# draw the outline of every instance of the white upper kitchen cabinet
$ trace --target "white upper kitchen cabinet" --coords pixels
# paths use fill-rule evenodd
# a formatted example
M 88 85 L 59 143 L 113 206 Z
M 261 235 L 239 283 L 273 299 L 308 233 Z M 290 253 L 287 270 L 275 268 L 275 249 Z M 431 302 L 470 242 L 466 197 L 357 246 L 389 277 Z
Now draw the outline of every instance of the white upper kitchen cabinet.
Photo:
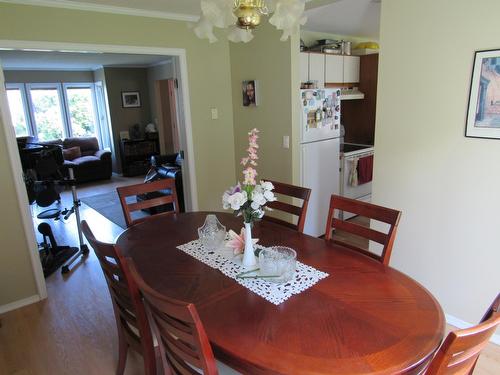
M 323 88 L 325 81 L 325 55 L 318 53 L 309 53 L 309 81 L 317 81 L 318 85 L 318 88 Z
M 343 81 L 345 83 L 355 83 L 359 82 L 360 60 L 360 56 L 344 56 Z M 328 80 L 325 82 L 329 82 Z
M 325 82 L 330 83 L 344 83 L 344 56 L 340 55 L 326 55 L 325 70 Z
M 309 81 L 309 53 L 305 52 L 301 52 L 300 55 L 299 66 L 300 64 L 300 82 L 305 82 Z

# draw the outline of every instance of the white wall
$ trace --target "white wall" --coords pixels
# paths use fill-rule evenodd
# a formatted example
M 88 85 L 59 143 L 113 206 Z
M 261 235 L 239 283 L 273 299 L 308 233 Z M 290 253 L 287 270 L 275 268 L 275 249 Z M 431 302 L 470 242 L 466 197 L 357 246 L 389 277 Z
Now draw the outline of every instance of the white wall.
M 500 0 L 384 0 L 382 5 L 380 58 L 373 194 L 373 202 L 403 210 L 403 216 L 390 264 L 418 280 L 436 296 L 446 313 L 468 322 L 477 322 L 500 289 L 500 140 L 464 138 L 465 120 L 472 64 L 475 50 L 500 48 L 500 29 L 498 25 Z

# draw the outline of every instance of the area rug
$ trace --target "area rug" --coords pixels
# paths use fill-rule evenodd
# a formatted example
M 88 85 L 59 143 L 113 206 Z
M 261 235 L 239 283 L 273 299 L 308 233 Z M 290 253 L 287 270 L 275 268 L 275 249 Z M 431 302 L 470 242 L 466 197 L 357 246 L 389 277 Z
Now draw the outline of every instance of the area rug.
M 84 204 L 90 207 L 102 215 L 115 224 L 119 226 L 124 229 L 127 227 L 125 221 L 123 212 L 120 203 L 118 195 L 116 191 L 112 191 L 110 192 L 101 194 L 87 197 L 80 199 Z M 148 214 L 141 211 L 132 213 L 132 218 L 135 219 L 142 217 L 148 216 Z M 135 197 L 131 199 L 135 201 Z

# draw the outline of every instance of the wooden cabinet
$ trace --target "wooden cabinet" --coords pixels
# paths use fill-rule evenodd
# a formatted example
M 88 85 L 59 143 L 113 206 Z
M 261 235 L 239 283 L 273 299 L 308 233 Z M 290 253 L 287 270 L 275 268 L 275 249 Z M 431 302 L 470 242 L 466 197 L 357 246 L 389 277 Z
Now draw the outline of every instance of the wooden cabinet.
M 318 53 L 309 53 L 309 81 L 317 81 L 319 88 L 323 88 L 325 81 L 325 55 Z
M 344 81 L 343 73 L 344 69 L 344 56 L 340 55 L 325 55 L 325 82 L 330 83 L 343 83 Z
M 343 56 L 343 83 L 356 83 L 360 81 L 360 56 Z M 326 81 L 329 82 L 331 81 Z
M 364 100 L 349 100 L 342 103 L 342 122 L 345 128 L 345 136 L 344 141 L 349 143 L 370 144 L 374 144 L 375 127 L 376 113 L 378 73 L 378 54 L 367 55 L 361 56 L 360 63 L 359 90 L 365 94 Z
M 151 156 L 160 154 L 158 137 L 151 139 L 127 140 L 121 140 L 121 156 L 122 172 L 123 176 L 135 176 L 145 174 L 149 169 Z
M 301 51 L 299 60 L 300 76 L 300 82 L 305 82 L 309 81 L 309 53 L 302 52 Z

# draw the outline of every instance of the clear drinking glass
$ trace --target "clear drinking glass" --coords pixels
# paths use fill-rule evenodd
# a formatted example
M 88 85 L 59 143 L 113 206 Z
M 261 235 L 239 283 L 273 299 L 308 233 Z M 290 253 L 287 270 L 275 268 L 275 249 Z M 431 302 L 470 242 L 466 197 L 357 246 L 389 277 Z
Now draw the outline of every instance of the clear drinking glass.
M 263 249 L 259 252 L 259 260 L 260 276 L 264 278 L 267 281 L 275 283 L 285 283 L 293 278 L 296 268 L 296 252 L 292 248 L 281 246 L 275 246 Z
M 217 217 L 213 214 L 209 214 L 206 218 L 203 226 L 198 229 L 199 238 L 202 243 L 207 250 L 212 250 L 217 249 L 223 247 L 226 234 L 226 227 L 221 224 Z

